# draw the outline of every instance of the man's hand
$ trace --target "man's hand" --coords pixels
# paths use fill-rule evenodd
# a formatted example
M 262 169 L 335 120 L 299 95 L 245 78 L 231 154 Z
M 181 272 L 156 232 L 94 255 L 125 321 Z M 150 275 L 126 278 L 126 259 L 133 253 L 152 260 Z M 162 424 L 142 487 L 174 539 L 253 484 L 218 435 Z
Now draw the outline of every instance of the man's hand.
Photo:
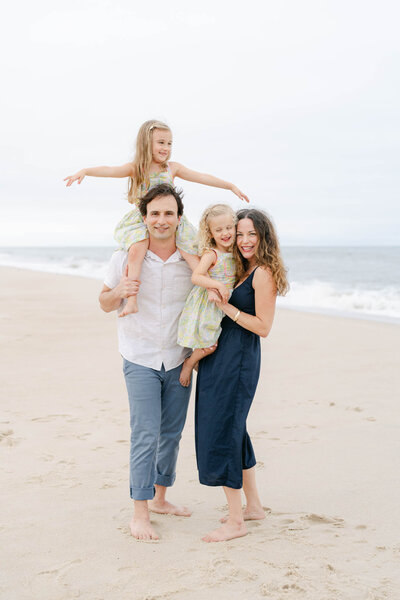
M 128 298 L 130 296 L 134 296 L 138 294 L 139 289 L 140 285 L 140 281 L 136 280 L 129 279 L 128 274 L 128 266 L 127 264 L 124 274 L 121 278 L 120 282 L 114 289 L 115 293 L 122 299 Z
M 128 276 L 128 267 L 126 267 L 124 274 L 121 278 L 120 282 L 112 289 L 111 289 L 104 285 L 99 297 L 100 307 L 106 312 L 110 312 L 116 310 L 120 307 L 122 301 L 128 297 L 137 295 L 138 291 L 139 291 L 140 281 L 131 280 Z

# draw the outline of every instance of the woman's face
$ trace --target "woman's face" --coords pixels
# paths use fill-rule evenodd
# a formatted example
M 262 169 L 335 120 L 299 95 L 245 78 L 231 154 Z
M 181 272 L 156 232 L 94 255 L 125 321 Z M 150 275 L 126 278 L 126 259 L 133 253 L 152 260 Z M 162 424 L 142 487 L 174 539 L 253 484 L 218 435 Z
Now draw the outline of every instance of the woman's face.
M 237 246 L 240 252 L 245 259 L 251 262 L 252 259 L 256 257 L 256 252 L 259 245 L 259 237 L 252 220 L 249 218 L 245 218 L 238 221 L 236 233 L 236 240 Z

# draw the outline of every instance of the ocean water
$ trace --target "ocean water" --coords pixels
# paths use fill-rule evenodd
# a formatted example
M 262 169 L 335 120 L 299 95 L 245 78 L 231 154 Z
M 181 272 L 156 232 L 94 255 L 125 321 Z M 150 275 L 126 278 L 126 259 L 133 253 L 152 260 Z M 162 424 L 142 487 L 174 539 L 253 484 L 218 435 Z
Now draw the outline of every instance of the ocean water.
M 283 247 L 282 252 L 287 269 L 291 288 L 287 297 L 278 299 L 278 305 L 285 308 L 344 316 L 374 319 L 400 323 L 400 246 L 395 247 Z M 0 248 L 0 265 L 11 266 L 49 272 L 94 278 L 101 281 L 104 277 L 109 259 L 114 249 L 110 247 L 26 247 L 24 248 Z

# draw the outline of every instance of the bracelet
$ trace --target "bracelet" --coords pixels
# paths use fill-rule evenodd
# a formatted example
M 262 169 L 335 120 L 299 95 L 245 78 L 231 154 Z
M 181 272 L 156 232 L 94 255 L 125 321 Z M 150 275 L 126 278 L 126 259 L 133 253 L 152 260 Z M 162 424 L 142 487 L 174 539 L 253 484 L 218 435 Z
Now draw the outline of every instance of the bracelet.
M 241 312 L 239 309 L 236 314 L 233 318 L 233 321 L 236 323 L 241 313 Z

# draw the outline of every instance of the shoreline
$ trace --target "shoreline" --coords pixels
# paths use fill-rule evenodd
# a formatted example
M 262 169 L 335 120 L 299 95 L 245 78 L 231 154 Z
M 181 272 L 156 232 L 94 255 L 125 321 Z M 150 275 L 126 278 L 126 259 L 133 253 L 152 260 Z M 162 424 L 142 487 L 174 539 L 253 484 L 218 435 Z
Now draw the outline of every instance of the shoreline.
M 365 313 L 358 313 L 325 308 L 313 308 L 290 306 L 282 306 L 277 303 L 277 310 L 289 311 L 304 314 L 312 314 L 337 318 L 342 318 L 348 320 L 364 321 L 395 325 L 400 325 L 400 317 L 389 317 L 377 315 L 372 315 Z M 99 291 L 102 284 L 102 279 L 94 276 L 90 276 L 85 274 L 55 271 L 32 267 L 32 268 L 13 265 L 0 264 L 0 269 L 13 269 L 52 275 L 75 277 L 81 279 L 93 280 L 99 282 Z

